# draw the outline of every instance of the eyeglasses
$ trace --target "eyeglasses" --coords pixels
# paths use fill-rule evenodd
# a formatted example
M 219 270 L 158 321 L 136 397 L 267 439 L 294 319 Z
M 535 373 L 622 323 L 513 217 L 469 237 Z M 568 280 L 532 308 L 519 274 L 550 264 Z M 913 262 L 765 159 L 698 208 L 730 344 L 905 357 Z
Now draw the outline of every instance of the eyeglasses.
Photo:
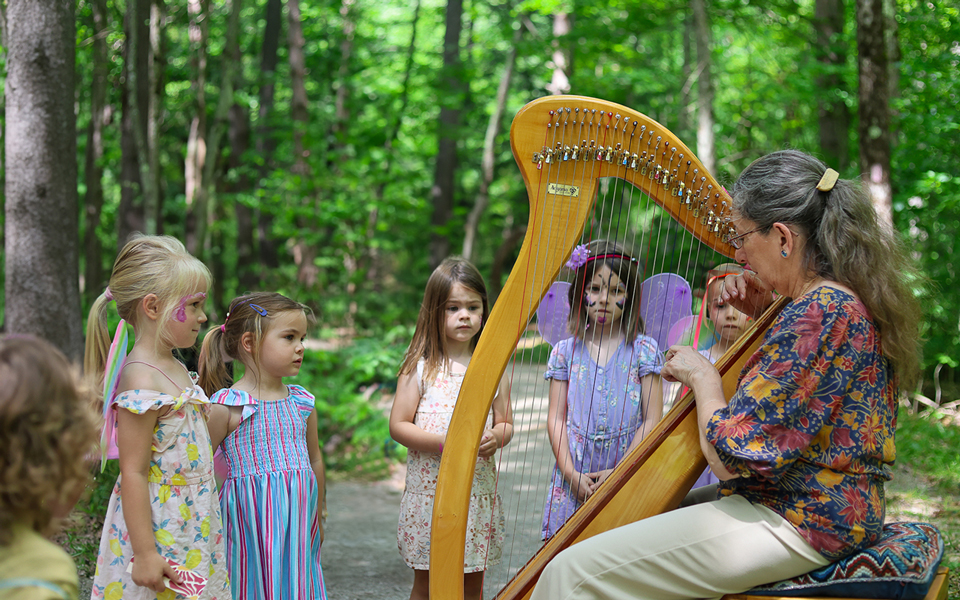
M 727 239 L 727 243 L 729 243 L 735 249 L 741 249 L 746 236 L 755 232 L 760 231 L 763 227 L 759 227 L 754 229 Z

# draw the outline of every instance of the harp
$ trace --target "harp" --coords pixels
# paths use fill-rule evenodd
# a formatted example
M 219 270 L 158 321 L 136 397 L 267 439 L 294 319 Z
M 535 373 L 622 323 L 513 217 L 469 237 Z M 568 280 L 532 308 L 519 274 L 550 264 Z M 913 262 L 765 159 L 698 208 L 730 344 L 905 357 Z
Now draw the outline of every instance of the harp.
M 498 385 L 535 310 L 585 231 L 597 221 L 595 198 L 608 195 L 612 185 L 619 205 L 639 199 L 660 208 L 645 208 L 648 220 L 657 221 L 650 209 L 663 214 L 658 227 L 696 239 L 689 246 L 705 260 L 732 256 L 729 195 L 682 142 L 657 122 L 627 107 L 601 100 L 574 96 L 553 96 L 532 101 L 518 112 L 511 129 L 511 146 L 524 180 L 530 202 L 529 224 L 514 267 L 494 307 L 468 368 L 448 433 L 436 491 L 431 538 L 430 585 L 432 598 L 462 598 L 464 547 L 472 481 L 480 437 Z M 571 544 L 601 532 L 676 507 L 706 466 L 700 450 L 693 398 L 683 397 L 640 445 L 622 460 L 607 480 L 551 539 L 523 559 L 515 574 L 508 566 L 505 586 L 491 582 L 488 571 L 484 597 L 497 588 L 496 598 L 527 598 L 543 568 L 552 557 Z M 735 387 L 739 368 L 759 344 L 761 335 L 779 310 L 776 304 L 718 362 L 728 397 Z M 646 256 L 649 272 L 671 269 L 666 258 Z M 645 249 L 663 245 L 663 238 L 651 233 L 639 243 Z M 514 444 L 537 425 L 515 424 Z M 515 510 L 529 510 L 531 499 L 521 500 Z

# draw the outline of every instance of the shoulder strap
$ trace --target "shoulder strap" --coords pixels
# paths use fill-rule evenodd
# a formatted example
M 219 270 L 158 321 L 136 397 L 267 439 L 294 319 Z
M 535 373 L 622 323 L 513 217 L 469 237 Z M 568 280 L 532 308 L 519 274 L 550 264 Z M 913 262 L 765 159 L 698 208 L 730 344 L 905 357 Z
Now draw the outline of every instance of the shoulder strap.
M 149 363 L 143 361 L 135 360 L 129 360 L 131 361 L 126 361 L 121 369 L 126 367 L 127 365 L 136 363 L 143 364 L 156 370 L 169 380 L 177 389 L 181 389 L 181 385 L 175 381 L 168 375 L 162 370 L 158 367 Z M 189 377 L 189 371 L 188 374 Z
M 424 362 L 422 359 L 417 362 L 417 380 L 418 390 L 422 398 L 425 391 L 423 381 Z

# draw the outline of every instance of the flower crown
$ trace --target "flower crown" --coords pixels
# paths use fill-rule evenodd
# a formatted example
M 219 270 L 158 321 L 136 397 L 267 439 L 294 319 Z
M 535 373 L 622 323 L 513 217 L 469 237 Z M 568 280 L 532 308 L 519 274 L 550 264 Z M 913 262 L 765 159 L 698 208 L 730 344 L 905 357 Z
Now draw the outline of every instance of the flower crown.
M 608 258 L 618 258 L 622 260 L 626 260 L 632 262 L 637 262 L 637 259 L 621 253 L 609 253 L 592 256 L 589 248 L 586 245 L 582 244 L 575 247 L 571 254 L 570 259 L 565 263 L 567 267 L 573 270 L 578 269 L 591 261 Z

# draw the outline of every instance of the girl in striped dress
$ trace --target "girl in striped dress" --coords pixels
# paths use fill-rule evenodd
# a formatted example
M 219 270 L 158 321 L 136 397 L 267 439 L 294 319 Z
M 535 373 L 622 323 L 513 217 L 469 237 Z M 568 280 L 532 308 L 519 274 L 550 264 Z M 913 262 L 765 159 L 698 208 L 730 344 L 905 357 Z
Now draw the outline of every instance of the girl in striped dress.
M 210 393 L 214 408 L 209 424 L 214 447 L 220 446 L 229 469 L 220 494 L 226 540 L 227 561 L 235 600 L 326 600 L 320 557 L 323 529 L 320 517 L 324 500 L 324 471 L 313 396 L 300 386 L 283 384 L 283 378 L 297 375 L 302 364 L 307 323 L 307 308 L 277 293 L 253 293 L 233 299 L 223 324 L 206 334 L 200 358 L 200 385 Z M 233 385 L 225 363 L 237 359 L 243 366 L 243 374 Z

